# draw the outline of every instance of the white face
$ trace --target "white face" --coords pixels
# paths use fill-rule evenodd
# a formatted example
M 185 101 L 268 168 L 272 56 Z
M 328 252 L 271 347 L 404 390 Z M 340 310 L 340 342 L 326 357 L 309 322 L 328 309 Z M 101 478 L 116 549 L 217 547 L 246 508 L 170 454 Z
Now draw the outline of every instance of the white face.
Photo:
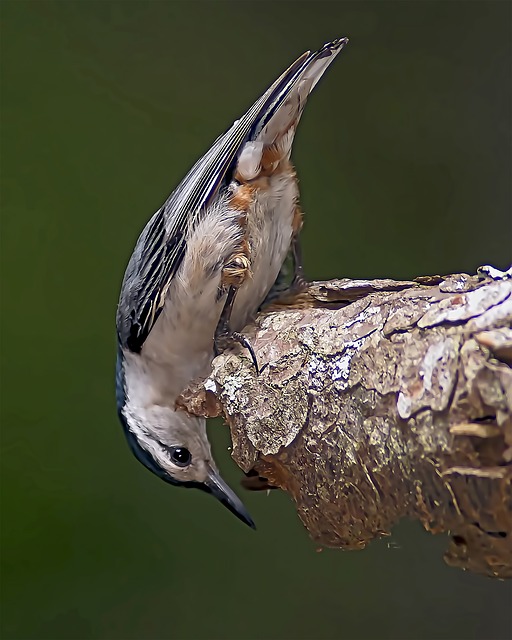
M 220 476 L 213 460 L 206 432 L 206 423 L 204 419 L 192 416 L 182 411 L 177 411 L 165 406 L 153 405 L 149 408 L 137 409 L 128 404 L 121 410 L 129 431 L 128 439 L 133 451 L 141 463 L 154 473 L 166 481 L 187 486 L 196 486 L 213 495 L 243 522 L 254 528 L 254 523 L 239 498 Z
M 216 469 L 207 437 L 205 420 L 188 414 L 183 411 L 176 411 L 168 407 L 155 405 L 148 408 L 133 408 L 128 405 L 122 410 L 130 429 L 141 447 L 150 454 L 157 465 L 178 482 L 194 482 L 205 483 L 212 471 Z

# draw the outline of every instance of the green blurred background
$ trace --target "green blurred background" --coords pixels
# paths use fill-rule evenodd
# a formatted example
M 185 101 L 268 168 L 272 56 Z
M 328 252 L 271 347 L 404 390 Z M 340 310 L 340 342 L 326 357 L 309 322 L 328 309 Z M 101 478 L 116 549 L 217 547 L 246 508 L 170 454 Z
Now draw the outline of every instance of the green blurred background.
M 316 552 L 284 493 L 243 495 L 259 529 L 253 533 L 207 495 L 170 488 L 142 468 L 130 454 L 117 421 L 114 399 L 115 305 L 124 268 L 140 229 L 196 159 L 300 52 L 339 35 L 352 39 L 317 88 L 301 123 L 294 150 L 307 218 L 303 241 L 308 275 L 315 278 L 345 276 L 409 278 L 421 274 L 469 271 L 486 262 L 504 268 L 511 258 L 511 2 L 59 2 L 1 2 L 2 285 L 2 639 L 355 639 L 506 638 L 511 632 L 511 586 L 447 568 L 440 557 L 446 540 L 428 535 L 417 525 L 402 522 L 388 539 L 375 542 L 365 552 Z M 226 478 L 236 487 L 241 473 L 229 458 L 227 430 L 214 422 L 210 430 L 217 459 Z

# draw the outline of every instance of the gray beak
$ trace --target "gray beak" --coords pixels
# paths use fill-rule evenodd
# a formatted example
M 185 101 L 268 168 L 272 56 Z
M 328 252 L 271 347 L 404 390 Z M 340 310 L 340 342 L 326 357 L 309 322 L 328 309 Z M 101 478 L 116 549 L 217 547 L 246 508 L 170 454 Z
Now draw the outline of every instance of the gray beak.
M 206 491 L 212 494 L 236 516 L 250 527 L 256 529 L 255 525 L 251 517 L 241 501 L 231 488 L 228 486 L 216 471 L 211 469 L 208 478 L 205 483 L 204 487 Z

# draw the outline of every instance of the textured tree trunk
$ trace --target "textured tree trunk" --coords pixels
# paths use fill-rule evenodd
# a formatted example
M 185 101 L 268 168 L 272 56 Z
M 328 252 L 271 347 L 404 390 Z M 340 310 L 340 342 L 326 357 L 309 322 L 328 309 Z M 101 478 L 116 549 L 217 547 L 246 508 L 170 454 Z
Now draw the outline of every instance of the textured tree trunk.
M 512 577 L 512 280 L 461 274 L 447 277 L 424 277 L 413 282 L 340 280 L 312 284 L 307 292 L 264 311 L 246 332 L 264 369 L 258 376 L 244 348 L 238 348 L 215 359 L 211 376 L 185 395 L 182 401 L 189 411 L 209 416 L 223 414 L 231 429 L 234 461 L 249 475 L 247 486 L 277 486 L 290 493 L 300 517 L 313 539 L 326 546 L 360 550 L 376 536 L 387 535 L 401 517 L 416 519 L 431 533 L 449 532 L 451 539 L 445 558 L 448 564 L 497 577 Z

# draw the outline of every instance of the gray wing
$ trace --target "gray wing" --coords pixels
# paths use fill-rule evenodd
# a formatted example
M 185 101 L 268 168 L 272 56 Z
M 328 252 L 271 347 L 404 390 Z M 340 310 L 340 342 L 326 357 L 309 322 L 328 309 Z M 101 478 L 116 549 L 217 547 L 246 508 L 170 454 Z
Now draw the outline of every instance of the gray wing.
M 338 39 L 325 45 L 315 53 L 306 52 L 296 60 L 231 128 L 216 140 L 210 149 L 193 167 L 173 193 L 149 221 L 138 240 L 126 271 L 122 286 L 117 315 L 117 328 L 120 345 L 134 352 L 140 351 L 163 307 L 169 286 L 183 259 L 187 234 L 190 225 L 196 224 L 221 185 L 229 181 L 239 153 L 247 141 L 255 138 L 289 94 L 302 74 L 314 61 L 337 53 L 345 45 L 346 39 Z

